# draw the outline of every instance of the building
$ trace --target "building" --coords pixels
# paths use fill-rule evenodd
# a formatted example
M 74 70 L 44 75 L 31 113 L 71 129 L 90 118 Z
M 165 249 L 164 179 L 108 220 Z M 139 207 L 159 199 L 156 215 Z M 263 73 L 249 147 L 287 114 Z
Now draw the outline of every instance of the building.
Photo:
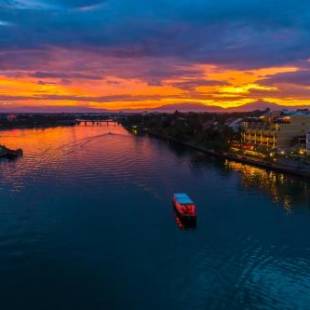
M 306 138 L 306 151 L 310 156 L 310 130 L 308 133 L 307 131 Z
M 259 147 L 268 150 L 276 149 L 281 151 L 286 150 L 298 143 L 298 137 L 307 135 L 305 134 L 310 131 L 310 112 L 301 112 L 299 111 L 294 113 L 289 113 L 273 114 L 273 113 L 256 118 L 250 118 L 245 120 L 242 125 L 242 142 L 244 146 L 255 148 Z
M 225 124 L 227 126 L 232 129 L 235 133 L 239 132 L 240 129 L 242 124 L 243 120 L 242 118 L 238 118 L 236 119 L 228 119 Z

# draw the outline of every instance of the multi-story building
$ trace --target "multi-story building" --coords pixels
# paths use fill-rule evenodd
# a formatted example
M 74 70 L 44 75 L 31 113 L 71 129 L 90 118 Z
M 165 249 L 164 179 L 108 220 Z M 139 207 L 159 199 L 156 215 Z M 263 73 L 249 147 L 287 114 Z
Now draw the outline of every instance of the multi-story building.
M 310 129 L 310 114 L 306 112 L 302 113 L 275 115 L 266 115 L 259 118 L 254 118 L 248 119 L 243 122 L 242 140 L 243 144 L 254 148 L 259 146 L 264 147 L 268 150 L 274 149 L 281 150 L 285 150 L 297 143 L 296 139 L 300 136 L 305 136 Z
M 307 131 L 306 138 L 306 151 L 309 155 L 310 153 L 310 130 L 308 133 Z

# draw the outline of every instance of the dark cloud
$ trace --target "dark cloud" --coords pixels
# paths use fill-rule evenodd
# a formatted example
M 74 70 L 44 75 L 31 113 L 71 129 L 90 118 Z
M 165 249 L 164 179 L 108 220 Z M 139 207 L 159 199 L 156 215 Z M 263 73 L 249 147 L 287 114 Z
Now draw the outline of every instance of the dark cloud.
M 262 82 L 269 85 L 281 84 L 282 83 L 295 84 L 305 86 L 310 86 L 310 70 L 303 70 L 303 69 L 298 71 L 278 74 L 269 78 L 268 78 L 263 81 Z
M 49 1 L 45 1 L 52 4 L 55 3 L 56 3 L 60 6 L 75 7 L 85 7 L 83 8 L 98 6 L 96 5 L 101 4 L 105 2 L 104 0 L 57 0 L 53 0 Z
M 57 83 L 49 81 L 42 81 L 40 80 L 36 83 L 39 85 L 57 85 Z
M 38 68 L 42 68 L 46 67 L 51 60 L 51 56 L 49 51 L 45 49 L 44 50 L 40 48 L 34 49 L 21 49 L 17 48 L 11 49 L 0 48 L 0 70 L 6 71 L 15 70 L 33 70 L 31 69 L 37 70 Z M 1 42 L 1 36 L 0 39 Z
M 66 72 L 43 72 L 39 71 L 32 74 L 30 76 L 37 78 L 43 79 L 48 78 L 52 78 L 64 80 L 68 79 L 95 80 L 101 80 L 102 78 L 102 76 L 93 75 L 89 74 L 85 74 L 76 72 L 64 73 Z
M 67 8 L 89 8 L 94 7 L 105 2 L 102 0 L 2 0 L 0 3 L 0 7 L 10 9 L 20 9 L 29 10 L 33 9 L 38 10 L 59 10 Z
M 222 86 L 229 85 L 229 83 L 222 81 L 214 80 L 198 79 L 194 79 L 192 80 L 184 81 L 180 82 L 172 83 L 173 86 L 188 91 L 192 91 L 196 89 L 197 87 L 208 86 Z
M 162 96 L 158 95 L 144 96 L 122 95 L 100 96 L 87 96 L 65 95 L 48 95 L 26 96 L 4 95 L 0 95 L 0 101 L 23 101 L 27 100 L 38 101 L 56 101 L 63 100 L 67 101 L 86 102 L 106 103 L 118 101 L 126 102 L 139 102 L 147 100 L 159 100 L 163 98 L 176 98 L 176 96 Z
M 54 56 L 50 53 L 50 49 L 61 49 L 76 52 L 96 54 L 95 61 L 81 57 L 80 61 L 70 62 L 70 55 L 65 55 L 71 67 L 66 62 L 57 69 L 64 80 L 70 80 L 68 70 L 78 72 L 95 69 L 94 77 L 107 69 L 105 67 L 113 67 L 124 75 L 130 76 L 129 64 L 124 64 L 124 60 L 144 62 L 146 58 L 158 59 L 156 66 L 147 67 L 132 71 L 131 75 L 138 78 L 143 78 L 150 84 L 159 86 L 163 79 L 182 74 L 182 70 L 177 68 L 176 64 L 211 63 L 236 68 L 248 68 L 292 64 L 307 59 L 310 55 L 310 1 L 276 0 L 162 0 L 152 1 L 124 0 L 120 1 L 114 0 L 7 0 L 0 3 L 0 19 L 13 26 L 9 27 L 0 27 L 0 70 L 18 70 L 45 71 L 44 66 L 46 62 L 51 66 Z M 111 64 L 104 63 L 104 59 L 111 57 L 119 59 Z M 125 66 L 124 73 L 120 71 L 121 64 Z

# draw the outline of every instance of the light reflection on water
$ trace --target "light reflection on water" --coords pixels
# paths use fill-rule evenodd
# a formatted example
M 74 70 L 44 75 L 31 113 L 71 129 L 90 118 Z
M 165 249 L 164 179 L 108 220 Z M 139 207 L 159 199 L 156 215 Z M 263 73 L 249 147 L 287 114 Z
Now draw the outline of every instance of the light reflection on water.
M 241 186 L 246 189 L 256 189 L 271 196 L 273 201 L 281 205 L 289 212 L 297 203 L 302 203 L 310 207 L 310 183 L 304 179 L 287 175 L 248 165 L 231 161 L 226 161 L 225 164 L 228 169 L 240 172 L 241 178 Z
M 24 148 L 24 157 L 16 162 L 0 162 L 0 276 L 1 306 L 6 309 L 133 309 L 307 309 L 309 304 L 310 274 L 310 247 L 308 230 L 310 221 L 309 198 L 309 183 L 300 179 L 233 162 L 223 162 L 175 145 L 149 138 L 132 136 L 121 127 L 112 124 L 108 126 L 68 127 L 37 130 L 17 130 L 0 132 L 1 142 L 12 148 Z M 172 192 L 187 191 L 198 206 L 198 226 L 189 230 L 177 219 L 171 205 Z

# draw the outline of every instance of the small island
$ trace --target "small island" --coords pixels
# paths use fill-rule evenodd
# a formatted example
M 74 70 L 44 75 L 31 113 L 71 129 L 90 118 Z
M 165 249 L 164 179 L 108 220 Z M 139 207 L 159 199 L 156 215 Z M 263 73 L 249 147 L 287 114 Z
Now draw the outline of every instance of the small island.
M 3 145 L 0 145 L 0 159 L 6 158 L 7 159 L 15 159 L 22 156 L 23 154 L 23 150 L 21 149 L 14 150 L 10 149 Z

